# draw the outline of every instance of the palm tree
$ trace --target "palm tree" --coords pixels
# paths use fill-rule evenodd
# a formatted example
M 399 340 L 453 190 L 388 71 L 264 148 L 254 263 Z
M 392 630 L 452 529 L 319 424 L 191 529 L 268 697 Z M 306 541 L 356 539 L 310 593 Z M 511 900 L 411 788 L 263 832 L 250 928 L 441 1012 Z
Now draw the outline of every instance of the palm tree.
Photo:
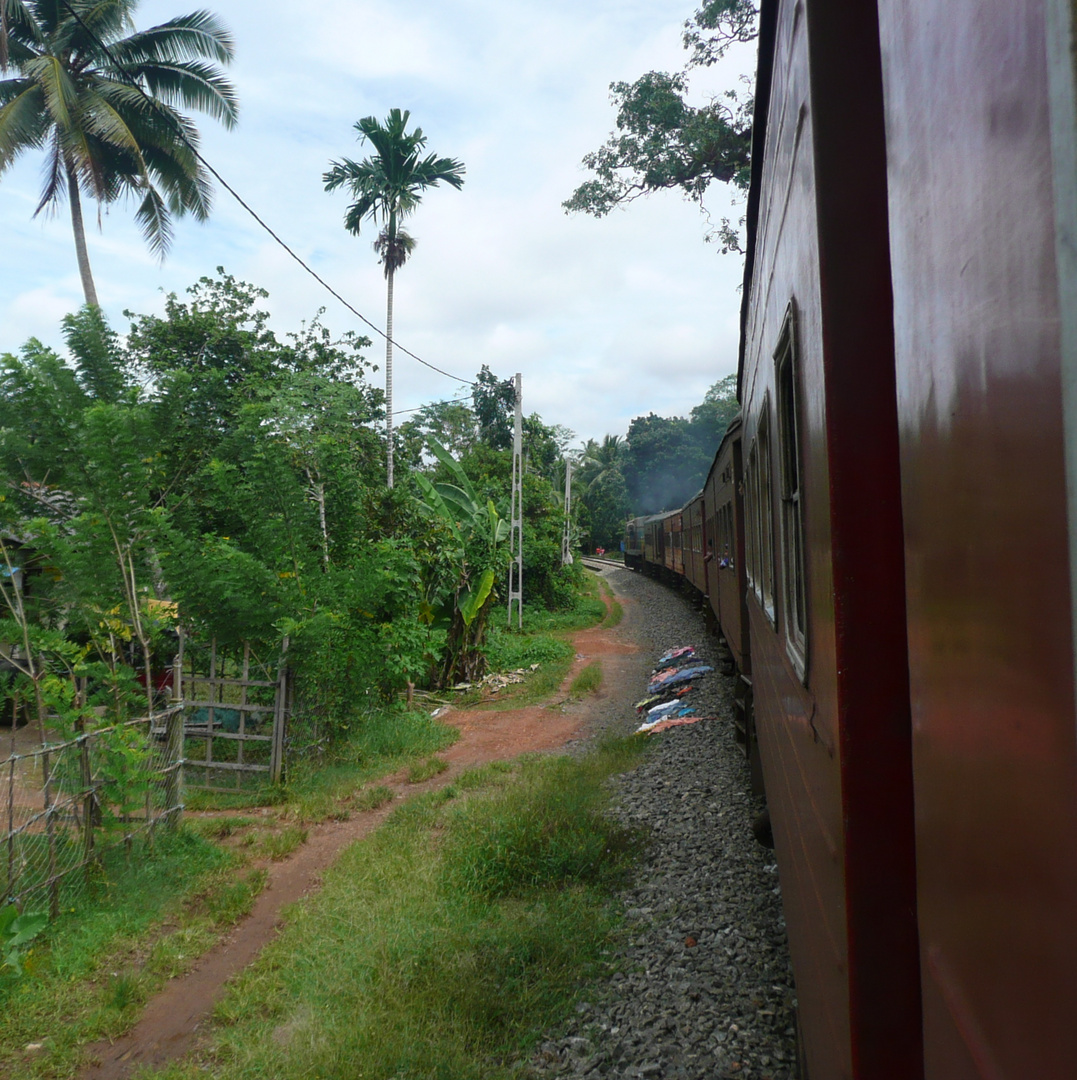
M 623 461 L 625 447 L 622 438 L 616 435 L 605 435 L 601 444 L 596 443 L 594 439 L 588 439 L 583 449 L 582 457 L 579 467 L 582 482 L 588 490 L 598 487 L 602 482 L 620 470 Z
M 392 382 L 393 290 L 394 276 L 414 250 L 415 241 L 400 225 L 418 207 L 423 192 L 443 181 L 457 189 L 462 188 L 465 168 L 462 162 L 432 154 L 420 158 L 427 140 L 420 127 L 406 134 L 410 111 L 393 108 L 382 125 L 373 115 L 360 120 L 354 125 L 360 134 L 360 143 L 370 142 L 377 153 L 359 163 L 348 159 L 333 163 L 323 177 L 326 192 L 346 185 L 356 200 L 347 209 L 344 220 L 347 230 L 358 236 L 362 224 L 368 219 L 381 229 L 373 247 L 379 255 L 387 283 L 386 349 L 387 487 L 393 488 L 393 415 Z
M 105 205 L 132 196 L 137 202 L 136 219 L 152 252 L 163 259 L 172 240 L 172 217 L 189 212 L 201 221 L 207 219 L 211 203 L 208 175 L 196 156 L 198 130 L 176 106 L 201 110 L 232 128 L 238 115 L 235 91 L 218 67 L 206 60 L 228 63 L 234 55 L 233 39 L 213 15 L 201 10 L 137 32 L 131 19 L 138 0 L 0 0 L 0 72 L 14 71 L 14 77 L 0 80 L 0 175 L 27 149 L 44 149 L 47 155 L 42 193 L 34 215 L 69 201 L 80 275 L 87 305 L 99 306 L 86 249 L 81 197 L 83 193 Z

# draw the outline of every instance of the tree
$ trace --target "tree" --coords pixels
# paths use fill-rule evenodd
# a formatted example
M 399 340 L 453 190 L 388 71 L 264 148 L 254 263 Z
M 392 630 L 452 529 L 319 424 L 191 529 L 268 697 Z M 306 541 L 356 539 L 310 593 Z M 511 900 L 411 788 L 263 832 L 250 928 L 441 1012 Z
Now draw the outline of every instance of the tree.
M 685 70 L 678 73 L 648 72 L 631 84 L 621 81 L 610 84 L 612 101 L 617 108 L 616 130 L 602 147 L 584 156 L 583 165 L 594 173 L 562 204 L 567 212 L 586 212 L 598 218 L 653 191 L 677 189 L 702 205 L 702 198 L 714 179 L 746 190 L 750 172 L 752 100 L 741 100 L 733 90 L 697 109 L 685 102 L 690 69 L 714 64 L 734 42 L 748 42 L 756 36 L 757 7 L 749 0 L 707 0 L 686 23 L 682 41 L 691 54 Z M 724 251 L 740 250 L 737 229 L 725 218 L 716 233 Z
M 331 168 L 322 176 L 326 192 L 345 186 L 356 199 L 345 212 L 345 228 L 358 236 L 362 224 L 368 219 L 381 228 L 373 247 L 380 257 L 387 283 L 386 350 L 386 396 L 387 486 L 393 488 L 393 425 L 392 410 L 393 288 L 394 276 L 413 251 L 415 240 L 400 225 L 417 207 L 425 190 L 444 182 L 457 189 L 462 188 L 465 168 L 462 162 L 432 154 L 420 157 L 427 141 L 420 127 L 406 133 L 410 111 L 393 108 L 382 125 L 373 115 L 362 119 L 354 125 L 360 134 L 360 143 L 370 142 L 377 153 L 359 163 L 349 159 L 331 163 Z
M 231 36 L 210 12 L 197 11 L 143 31 L 133 31 L 132 16 L 138 0 L 0 0 L 0 72 L 14 71 L 16 76 L 0 80 L 0 174 L 26 150 L 44 148 L 47 154 L 42 191 L 35 215 L 69 201 L 79 269 L 87 305 L 98 306 L 86 245 L 81 198 L 82 192 L 104 205 L 132 196 L 137 202 L 136 219 L 152 252 L 163 259 L 172 241 L 172 218 L 190 212 L 200 221 L 208 217 L 211 199 L 207 173 L 197 157 L 198 130 L 177 107 L 201 110 L 232 128 L 237 119 L 236 91 L 212 62 L 229 63 L 235 50 Z
M 711 445 L 716 450 L 729 424 L 739 414 L 740 406 L 736 398 L 737 376 L 735 372 L 719 380 L 709 388 L 702 403 L 691 410 L 691 426 L 698 432 L 697 439 L 706 451 Z

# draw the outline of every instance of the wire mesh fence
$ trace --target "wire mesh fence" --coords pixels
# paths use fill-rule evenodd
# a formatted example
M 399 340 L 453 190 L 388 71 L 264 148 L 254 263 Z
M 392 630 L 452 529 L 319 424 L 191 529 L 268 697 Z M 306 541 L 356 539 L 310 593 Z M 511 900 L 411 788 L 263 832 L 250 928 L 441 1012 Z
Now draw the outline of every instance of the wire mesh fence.
M 66 741 L 48 743 L 0 761 L 0 804 L 6 828 L 0 848 L 0 899 L 17 904 L 21 910 L 40 909 L 47 903 L 53 918 L 59 913 L 61 893 L 77 893 L 92 876 L 93 870 L 110 848 L 130 844 L 140 834 L 151 840 L 156 827 L 177 822 L 182 811 L 183 713 L 178 705 L 154 716 L 88 731 Z

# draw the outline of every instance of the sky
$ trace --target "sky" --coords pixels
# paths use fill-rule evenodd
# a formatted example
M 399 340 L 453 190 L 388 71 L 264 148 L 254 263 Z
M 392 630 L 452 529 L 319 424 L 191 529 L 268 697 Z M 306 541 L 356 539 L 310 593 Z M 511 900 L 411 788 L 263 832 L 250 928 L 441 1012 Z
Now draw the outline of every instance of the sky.
M 292 248 L 369 320 L 384 328 L 386 285 L 368 234 L 353 236 L 342 227 L 348 195 L 324 192 L 321 176 L 334 158 L 366 156 L 352 125 L 361 117 L 406 108 L 428 137 L 428 150 L 466 163 L 465 187 L 429 190 L 409 225 L 417 250 L 396 278 L 393 339 L 437 366 L 470 380 L 484 363 L 500 378 L 522 373 L 525 411 L 572 429 L 579 440 L 623 433 L 637 414 L 687 415 L 713 383 L 736 369 L 742 262 L 703 241 L 707 223 L 698 206 L 671 192 L 656 193 L 602 219 L 564 213 L 561 204 L 588 175 L 579 161 L 604 141 L 615 125 L 608 84 L 683 66 L 680 32 L 693 0 L 495 0 L 326 0 L 301 11 L 278 0 L 222 0 L 210 5 L 235 36 L 238 56 L 227 72 L 239 91 L 240 121 L 232 132 L 197 113 L 204 157 Z M 95 205 L 85 205 L 89 250 L 99 298 L 113 328 L 124 334 L 130 325 L 123 312 L 161 313 L 167 293 L 179 293 L 217 267 L 269 291 L 266 307 L 278 336 L 297 330 L 324 306 L 323 323 L 335 333 L 366 329 L 266 235 L 219 186 L 209 223 L 178 219 L 174 244 L 163 265 L 150 254 L 134 225 L 132 207 L 117 205 L 102 213 L 99 230 Z M 61 350 L 60 319 L 83 303 L 66 205 L 54 217 L 32 217 L 40 189 L 43 155 L 30 153 L 0 178 L 0 351 L 16 351 L 31 335 Z M 395 353 L 394 411 L 467 394 L 468 388 Z M 716 66 L 693 75 L 692 94 L 697 103 L 733 86 L 755 67 L 751 47 L 741 47 Z M 144 0 L 135 16 L 140 30 L 196 7 L 181 0 Z M 744 213 L 723 185 L 713 184 L 706 205 L 713 222 Z M 377 337 L 366 355 L 379 364 L 385 347 Z

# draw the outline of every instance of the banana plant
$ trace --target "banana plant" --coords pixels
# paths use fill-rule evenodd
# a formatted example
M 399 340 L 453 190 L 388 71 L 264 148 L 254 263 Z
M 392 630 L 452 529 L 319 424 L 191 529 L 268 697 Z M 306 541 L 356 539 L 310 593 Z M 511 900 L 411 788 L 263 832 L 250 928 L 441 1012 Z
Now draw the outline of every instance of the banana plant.
M 492 499 L 482 500 L 460 464 L 437 440 L 430 438 L 430 447 L 433 454 L 447 469 L 455 482 L 433 483 L 421 473 L 415 474 L 424 505 L 443 522 L 457 542 L 457 574 L 449 595 L 439 607 L 431 609 L 431 620 L 448 625 L 447 651 L 441 668 L 441 683 L 446 686 L 461 678 L 469 681 L 483 675 L 486 659 L 482 652 L 487 612 L 495 597 L 495 585 L 501 562 L 497 548 L 509 535 L 509 523 L 500 516 Z

